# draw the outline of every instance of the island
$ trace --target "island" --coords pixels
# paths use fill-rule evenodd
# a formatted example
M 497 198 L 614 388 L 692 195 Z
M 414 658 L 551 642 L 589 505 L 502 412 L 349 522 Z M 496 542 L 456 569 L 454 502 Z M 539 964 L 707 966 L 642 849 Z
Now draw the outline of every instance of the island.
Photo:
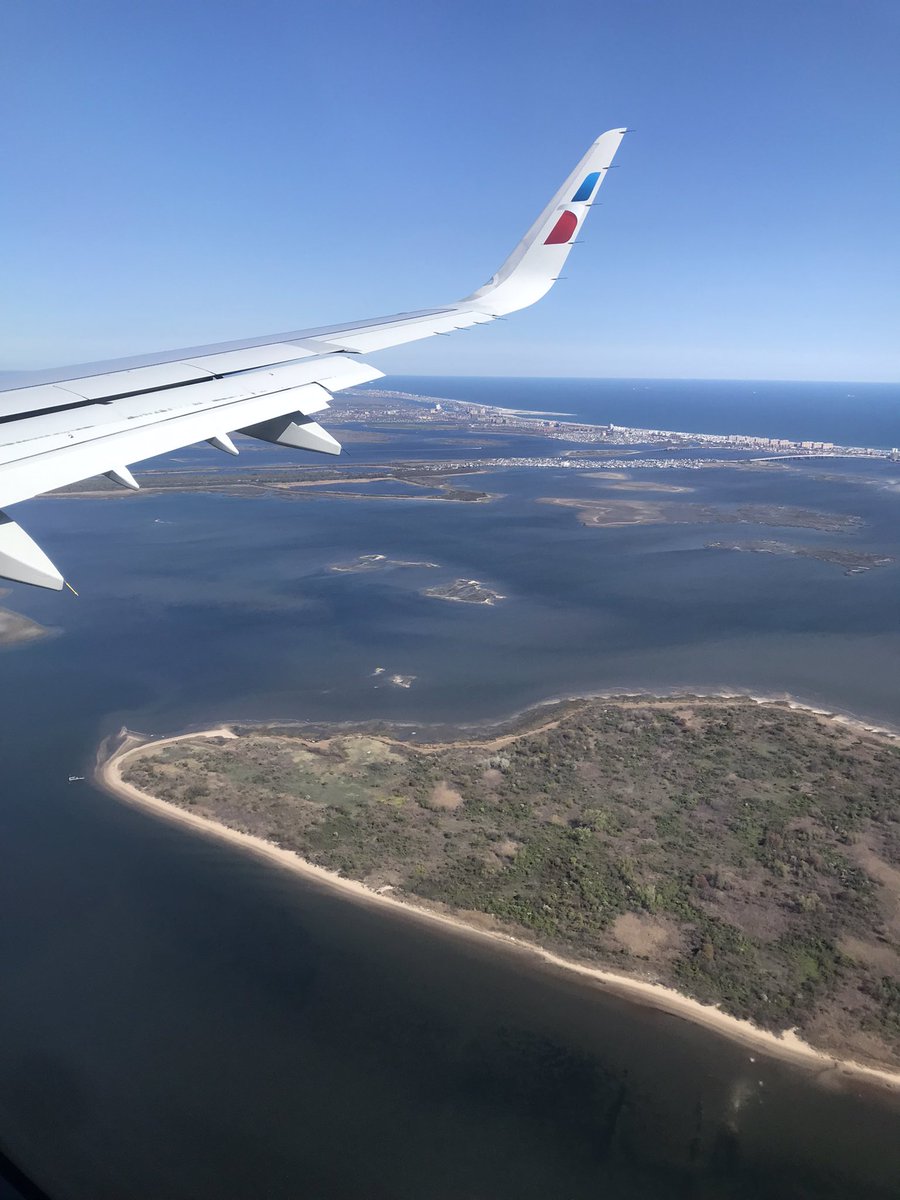
M 706 549 L 767 554 L 785 557 L 799 557 L 813 559 L 843 568 L 844 574 L 849 576 L 858 575 L 878 567 L 892 564 L 894 560 L 891 556 L 864 552 L 838 547 L 793 545 L 772 539 L 760 539 L 747 541 L 726 542 L 722 541 L 707 543 Z
M 576 699 L 542 706 L 500 726 L 461 731 L 450 739 L 427 741 L 427 730 L 384 726 L 238 725 L 151 742 L 126 732 L 99 754 L 98 780 L 115 794 L 234 840 L 373 901 L 398 904 L 428 919 L 462 924 L 476 936 L 511 940 L 612 988 L 811 1066 L 900 1084 L 900 744 L 893 734 L 782 701 L 684 695 Z
M 363 573 L 400 568 L 418 568 L 435 569 L 439 567 L 437 563 L 426 561 L 413 561 L 389 559 L 386 555 L 378 553 L 361 554 L 355 559 L 345 563 L 335 563 L 330 566 L 330 570 L 337 573 Z
M 428 597 L 460 603 L 486 605 L 491 606 L 506 598 L 504 595 L 486 586 L 478 580 L 458 579 L 451 583 L 426 588 L 422 590 L 422 594 Z
M 864 521 L 856 515 L 824 512 L 790 506 L 750 504 L 728 507 L 682 502 L 642 500 L 592 499 L 553 497 L 543 497 L 539 502 L 575 509 L 579 522 L 586 527 L 606 527 L 653 524 L 750 524 L 786 528 L 801 528 L 827 532 L 848 533 L 861 529 Z

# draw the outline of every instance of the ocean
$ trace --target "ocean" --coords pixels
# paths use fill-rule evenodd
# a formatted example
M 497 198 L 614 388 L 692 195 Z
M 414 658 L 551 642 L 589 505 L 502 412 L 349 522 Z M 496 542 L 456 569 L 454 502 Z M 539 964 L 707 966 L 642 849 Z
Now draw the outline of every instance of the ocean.
M 533 411 L 565 412 L 569 419 L 591 423 L 702 433 L 734 433 L 801 440 L 820 440 L 842 445 L 892 448 L 900 446 L 900 383 L 821 383 L 746 381 L 539 379 L 494 379 L 391 376 L 382 385 L 419 394 L 441 396 Z
M 898 600 L 900 596 L 900 469 L 886 462 L 786 472 L 642 471 L 641 480 L 693 488 L 690 500 L 713 505 L 782 504 L 862 517 L 859 532 L 763 531 L 782 540 L 861 549 L 896 561 L 856 576 L 818 559 L 711 551 L 706 543 L 735 536 L 735 525 L 644 525 L 592 530 L 543 498 L 619 495 L 590 472 L 489 469 L 471 484 L 498 497 L 490 504 L 184 494 L 38 500 L 22 507 L 21 522 L 71 575 L 81 597 L 14 588 L 2 602 L 60 631 L 52 638 L 0 654 L 0 840 L 4 859 L 0 882 L 0 1151 L 59 1200 L 310 1198 L 394 1200 L 554 1197 L 896 1197 L 899 1102 L 860 1082 L 838 1088 L 675 1018 L 615 998 L 523 955 L 356 904 L 227 846 L 126 807 L 70 775 L 88 775 L 99 740 L 124 725 L 155 735 L 235 719 L 385 720 L 452 727 L 496 720 L 553 696 L 600 691 L 731 690 L 784 695 L 900 727 Z M 889 388 L 858 404 L 863 387 L 823 407 L 821 428 L 801 385 L 764 385 L 765 403 L 751 400 L 746 385 L 389 379 L 387 387 L 626 424 L 700 430 L 701 413 L 724 430 L 878 445 L 894 444 Z M 442 447 L 416 429 L 387 444 L 353 446 L 353 461 L 497 454 L 496 443 Z M 508 598 L 491 609 L 424 598 L 423 586 L 476 577 Z M 329 567 L 370 552 L 440 567 L 341 575 Z M 388 685 L 375 669 L 416 677 L 409 690 Z M 501 453 L 534 453 L 535 442 L 510 436 Z

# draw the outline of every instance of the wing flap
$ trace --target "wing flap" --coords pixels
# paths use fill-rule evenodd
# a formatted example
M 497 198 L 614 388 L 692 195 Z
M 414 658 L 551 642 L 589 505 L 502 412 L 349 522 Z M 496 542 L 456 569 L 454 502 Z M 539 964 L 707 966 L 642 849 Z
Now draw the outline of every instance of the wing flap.
M 115 372 L 69 381 L 54 386 L 58 389 L 78 398 L 97 401 L 118 398 L 200 382 L 214 377 L 212 372 L 190 364 L 180 362 L 122 372 Z
M 197 356 L 184 363 L 216 377 L 304 359 L 317 356 L 317 351 L 295 345 L 275 344 L 260 348 L 227 351 L 223 353 Z
M 74 434 L 54 437 L 50 446 L 40 446 L 40 438 L 33 441 L 31 454 L 0 464 L 0 509 L 29 497 L 183 447 L 265 422 L 286 414 L 310 415 L 328 407 L 330 392 L 381 378 L 383 373 L 368 364 L 338 357 L 337 364 L 320 359 L 307 364 L 305 382 L 295 367 L 291 375 L 271 373 L 269 384 L 261 383 L 259 375 L 240 377 L 255 382 L 228 396 L 189 410 L 183 408 L 146 415 L 137 423 L 121 422 L 113 426 L 88 426 Z
M 34 456 L 168 421 L 181 415 L 216 408 L 237 401 L 282 391 L 309 383 L 323 383 L 333 392 L 378 377 L 383 373 L 367 364 L 340 354 L 301 363 L 284 364 L 270 369 L 204 381 L 193 386 L 143 394 L 93 406 L 81 406 L 71 411 L 53 411 L 0 426 L 0 496 L 4 492 L 3 465 Z

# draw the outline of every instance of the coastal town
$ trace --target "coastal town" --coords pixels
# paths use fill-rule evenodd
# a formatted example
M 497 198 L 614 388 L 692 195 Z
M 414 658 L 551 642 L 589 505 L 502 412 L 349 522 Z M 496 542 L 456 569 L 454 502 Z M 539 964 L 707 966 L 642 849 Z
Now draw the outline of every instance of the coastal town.
M 900 462 L 900 447 L 889 448 L 842 446 L 829 441 L 797 440 L 739 433 L 709 434 L 622 426 L 610 423 L 592 424 L 558 419 L 558 414 L 538 414 L 464 401 L 379 389 L 348 391 L 329 416 L 331 424 L 399 425 L 426 424 L 463 428 L 470 432 L 507 432 L 604 447 L 658 447 L 666 453 L 690 449 L 760 452 L 753 462 L 791 458 L 873 458 Z M 659 458 L 641 461 L 642 467 L 709 466 L 709 460 Z M 539 466 L 551 465 L 550 461 L 537 457 L 533 459 L 497 460 L 496 465 Z M 617 467 L 638 465 L 630 461 L 616 463 Z M 552 465 L 560 465 L 555 458 Z

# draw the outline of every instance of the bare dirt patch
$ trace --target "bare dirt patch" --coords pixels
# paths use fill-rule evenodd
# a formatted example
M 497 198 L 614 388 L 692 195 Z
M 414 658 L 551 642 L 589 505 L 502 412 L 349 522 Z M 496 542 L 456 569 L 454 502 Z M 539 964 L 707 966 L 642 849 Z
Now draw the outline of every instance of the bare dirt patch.
M 676 953 L 681 941 L 677 928 L 670 922 L 648 914 L 629 913 L 619 915 L 612 924 L 610 932 L 617 943 L 629 953 L 640 958 L 652 958 L 661 954 Z
M 851 856 L 868 875 L 880 885 L 884 922 L 893 936 L 900 937 L 900 870 L 883 860 L 866 839 L 855 842 L 851 849 Z
M 454 811 L 460 808 L 464 803 L 462 795 L 448 784 L 446 780 L 442 780 L 433 787 L 427 804 L 432 809 L 444 811 Z
M 839 940 L 839 947 L 842 952 L 857 961 L 884 973 L 900 975 L 900 953 L 890 945 L 883 942 L 864 939 L 848 935 Z

